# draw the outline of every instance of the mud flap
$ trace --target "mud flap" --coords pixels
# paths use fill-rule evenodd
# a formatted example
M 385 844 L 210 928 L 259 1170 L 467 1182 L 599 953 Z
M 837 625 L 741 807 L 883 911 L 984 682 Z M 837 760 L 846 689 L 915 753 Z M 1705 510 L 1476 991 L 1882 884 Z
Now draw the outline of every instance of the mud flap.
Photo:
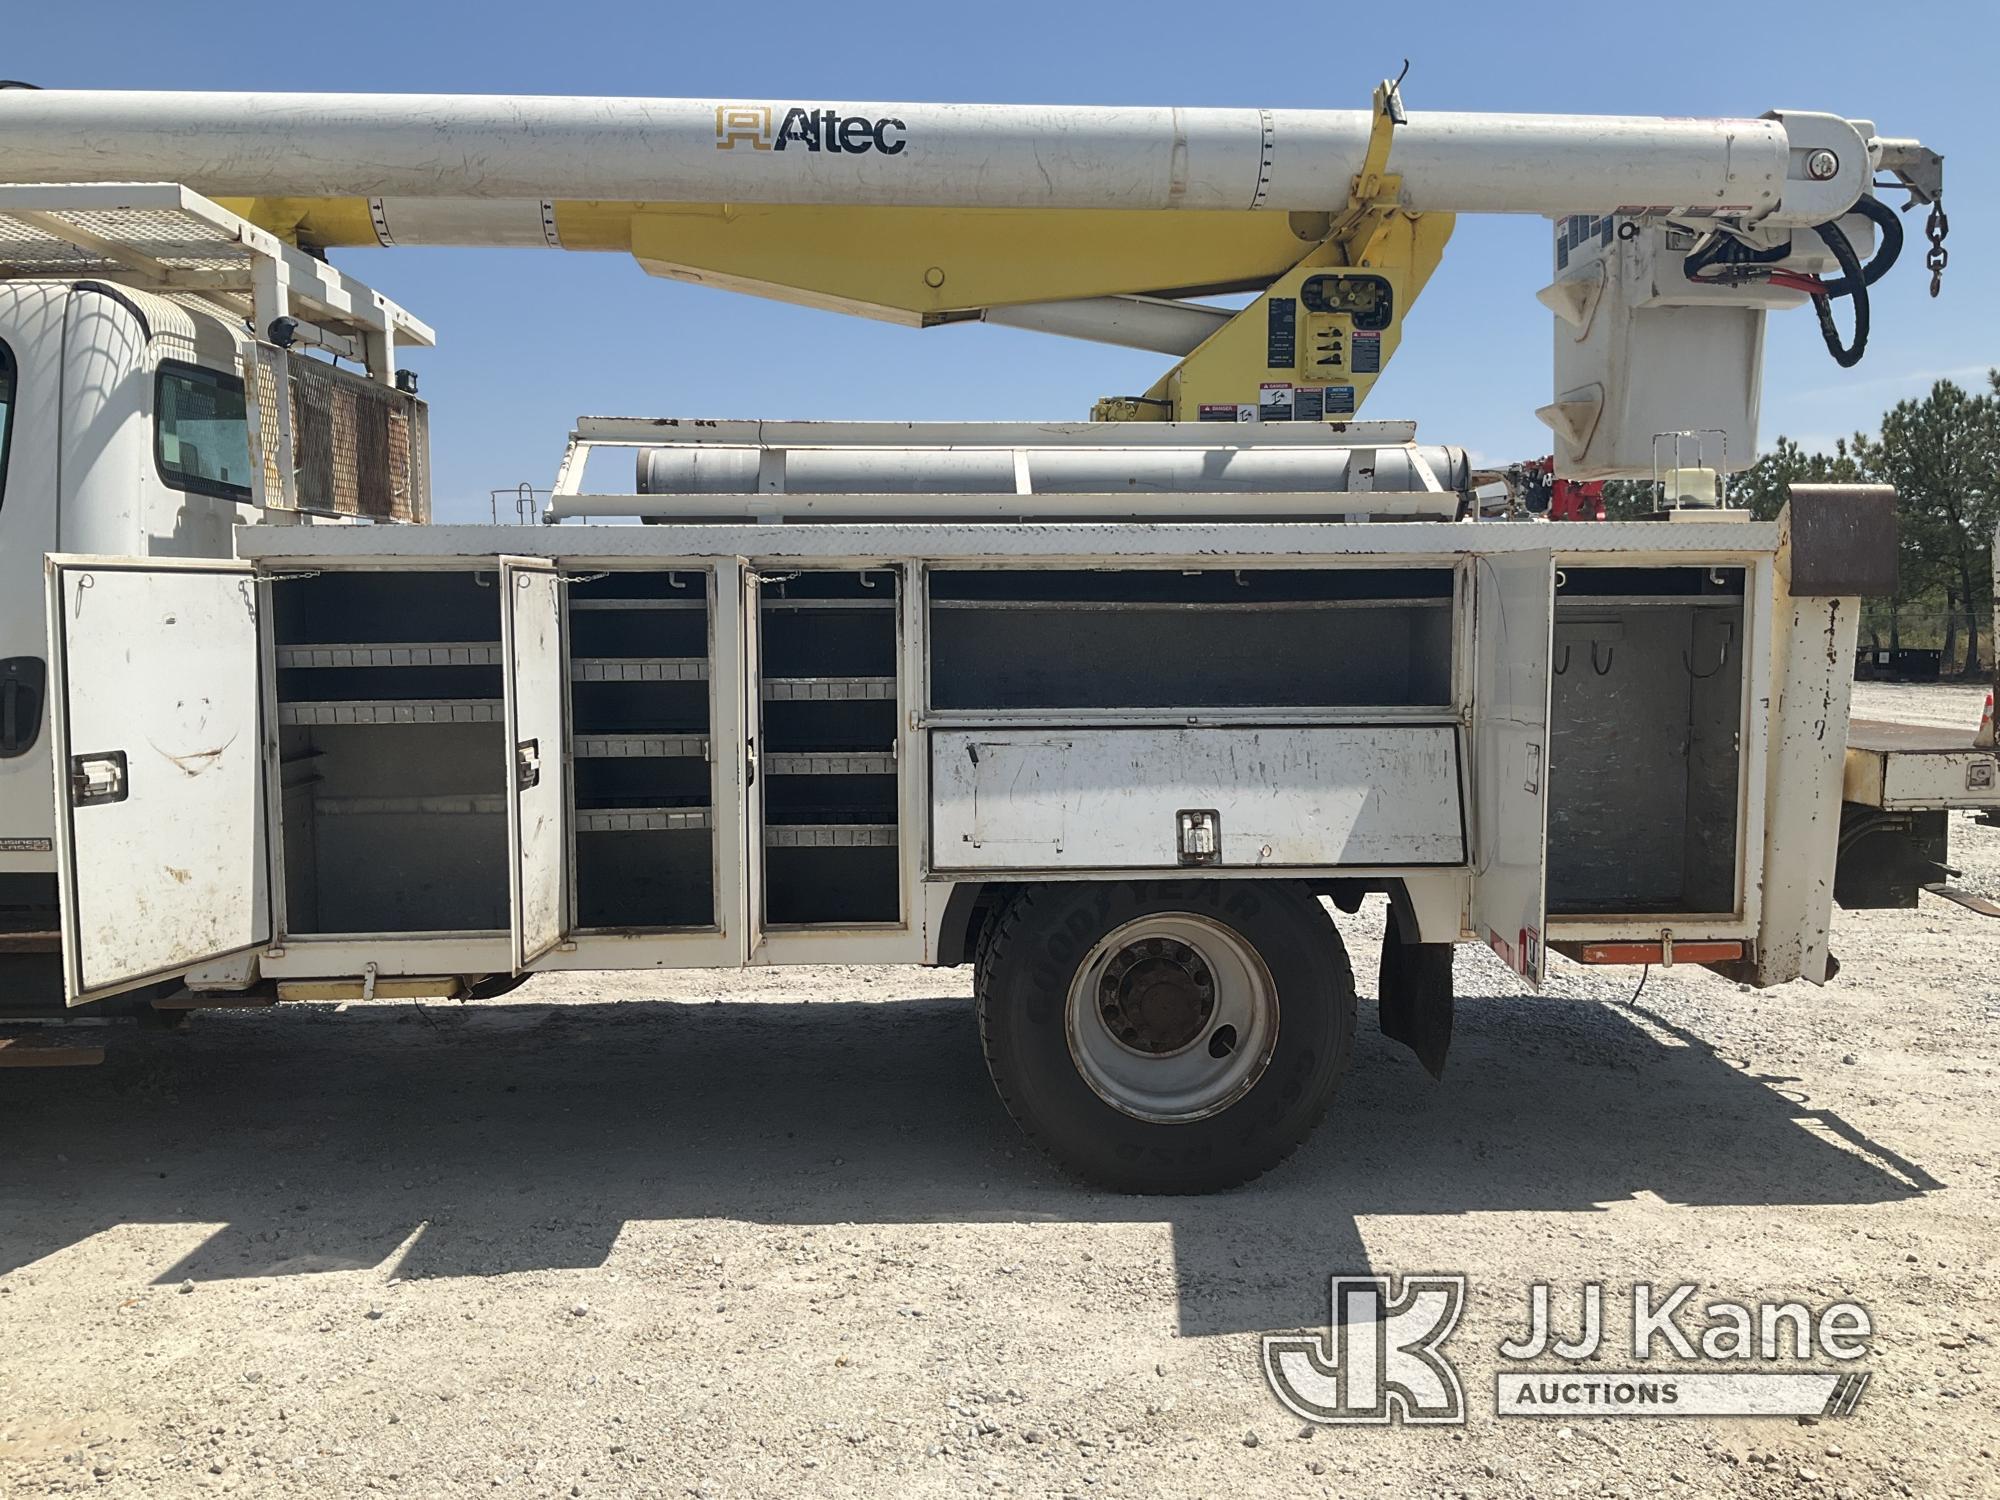
M 1834 880 L 1834 900 L 1845 909 L 1917 909 L 1922 891 L 1931 888 L 1945 876 L 1957 873 L 1949 867 L 1949 815 L 1943 811 L 1884 811 L 1848 801 L 1841 807 L 1841 826 Z
M 1440 1079 L 1452 1036 L 1455 1009 L 1452 970 L 1454 945 L 1405 942 L 1400 935 L 1400 925 L 1392 914 L 1382 945 L 1378 985 L 1380 1030 L 1385 1037 L 1408 1046 L 1434 1079 Z

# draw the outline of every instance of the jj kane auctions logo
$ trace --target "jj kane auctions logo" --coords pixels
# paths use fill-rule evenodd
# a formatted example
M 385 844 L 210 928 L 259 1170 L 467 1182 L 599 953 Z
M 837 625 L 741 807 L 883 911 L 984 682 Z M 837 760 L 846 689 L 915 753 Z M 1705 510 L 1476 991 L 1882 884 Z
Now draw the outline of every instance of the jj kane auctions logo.
M 784 151 L 791 147 L 815 153 L 896 155 L 906 150 L 908 126 L 900 118 L 845 115 L 832 108 L 736 104 L 725 104 L 715 107 L 716 149 L 733 150 L 743 146 L 756 151 Z
M 1594 1363 L 1606 1346 L 1605 1290 L 1600 1282 L 1582 1285 L 1576 1337 L 1557 1332 L 1547 1283 L 1530 1286 L 1526 1333 L 1500 1343 L 1494 1405 L 1497 1416 L 1847 1416 L 1855 1409 L 1871 1377 L 1851 1364 L 1865 1356 L 1874 1325 L 1866 1309 L 1847 1300 L 1816 1309 L 1798 1301 L 1707 1302 L 1699 1328 L 1682 1325 L 1699 1287 L 1685 1282 L 1663 1293 L 1643 1281 L 1631 1287 L 1631 1367 L 1604 1371 Z M 1459 1373 L 1443 1347 L 1457 1326 L 1468 1295 L 1464 1274 L 1403 1276 L 1336 1276 L 1331 1279 L 1331 1316 L 1326 1334 L 1266 1335 L 1262 1342 L 1265 1380 L 1286 1409 L 1309 1422 L 1331 1424 L 1463 1424 L 1468 1406 Z M 1677 1364 L 1654 1368 L 1657 1345 Z M 1536 1366 L 1552 1357 L 1561 1367 Z

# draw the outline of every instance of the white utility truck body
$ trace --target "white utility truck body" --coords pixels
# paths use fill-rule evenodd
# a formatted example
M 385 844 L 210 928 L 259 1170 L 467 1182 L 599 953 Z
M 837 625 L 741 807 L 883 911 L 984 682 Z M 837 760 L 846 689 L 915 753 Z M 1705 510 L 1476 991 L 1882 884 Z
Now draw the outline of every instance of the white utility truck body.
M 1345 523 L 1337 506 L 1409 506 L 1425 494 L 1319 495 L 1329 519 L 1135 519 L 1129 496 L 1015 496 L 1018 521 L 751 519 L 627 527 L 246 528 L 230 565 L 54 558 L 50 602 L 59 680 L 83 685 L 127 662 L 157 699 L 123 698 L 85 727 L 58 714 L 58 755 L 77 768 L 64 848 L 72 891 L 124 919 L 75 927 L 71 988 L 82 999 L 230 958 L 275 981 L 709 964 L 958 961 L 970 908 L 996 882 L 1265 877 L 1392 891 L 1425 943 L 1486 942 L 1535 983 L 1551 945 L 1727 962 L 1764 983 L 1824 978 L 1849 655 L 1825 649 L 1854 632 L 1854 598 L 1791 593 L 1792 541 L 1780 523 Z M 923 424 L 790 424 L 820 449 L 923 441 Z M 951 451 L 1046 446 L 1049 428 L 948 423 Z M 684 443 L 739 448 L 751 423 L 678 426 Z M 1211 442 L 1206 430 L 1151 423 L 1150 444 Z M 735 497 L 739 508 L 841 504 L 765 492 Z M 1288 514 L 1308 497 L 1249 495 L 1232 504 Z M 958 496 L 871 499 L 933 514 Z M 1047 518 L 1093 506 L 1105 519 Z

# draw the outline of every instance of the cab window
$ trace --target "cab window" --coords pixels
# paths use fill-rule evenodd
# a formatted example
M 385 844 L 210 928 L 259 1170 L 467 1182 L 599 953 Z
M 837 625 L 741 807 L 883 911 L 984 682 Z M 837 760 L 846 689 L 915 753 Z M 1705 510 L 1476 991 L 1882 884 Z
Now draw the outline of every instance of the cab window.
M 159 369 L 156 392 L 156 463 L 163 481 L 172 488 L 239 501 L 251 499 L 245 388 L 242 379 L 192 365 L 164 362 Z

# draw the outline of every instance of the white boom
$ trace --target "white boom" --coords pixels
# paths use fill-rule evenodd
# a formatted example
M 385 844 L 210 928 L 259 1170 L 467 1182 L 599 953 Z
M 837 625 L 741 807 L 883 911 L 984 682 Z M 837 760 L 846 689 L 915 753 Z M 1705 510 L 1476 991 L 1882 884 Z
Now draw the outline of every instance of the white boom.
M 537 97 L 26 90 L 0 92 L 0 157 L 12 182 L 175 180 L 211 196 L 289 195 L 491 200 L 544 198 L 891 206 L 1312 211 L 1339 209 L 1364 166 L 1372 124 L 1369 110 L 1223 109 Z M 1667 212 L 1802 225 L 1838 218 L 1865 190 L 1882 151 L 1871 123 L 1786 111 L 1759 119 L 1410 112 L 1397 131 L 1389 169 L 1401 176 L 1400 202 L 1413 211 L 1561 214 Z M 484 244 L 479 212 L 438 226 Z

